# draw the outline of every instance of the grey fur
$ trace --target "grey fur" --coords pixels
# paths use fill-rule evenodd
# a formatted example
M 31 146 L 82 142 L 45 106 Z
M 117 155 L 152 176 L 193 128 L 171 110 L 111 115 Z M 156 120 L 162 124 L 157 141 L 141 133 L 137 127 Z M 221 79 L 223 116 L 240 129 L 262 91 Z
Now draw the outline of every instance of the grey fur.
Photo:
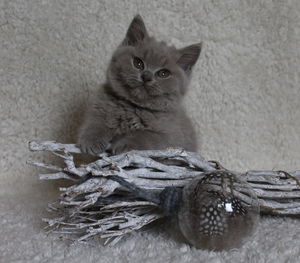
M 80 131 L 78 142 L 83 152 L 96 154 L 105 151 L 110 144 L 113 155 L 133 149 L 161 149 L 169 147 L 181 147 L 191 151 L 196 151 L 197 145 L 195 133 L 190 120 L 186 115 L 181 104 L 189 82 L 192 68 L 198 59 L 201 49 L 201 44 L 192 45 L 182 49 L 168 46 L 163 42 L 159 42 L 149 36 L 141 16 L 137 15 L 131 23 L 124 40 L 114 53 L 107 71 L 107 82 L 103 85 L 97 98 L 92 102 Z M 137 69 L 133 61 L 136 56 L 143 61 L 144 69 Z M 162 78 L 157 75 L 160 69 L 166 69 L 172 74 L 168 77 Z M 164 72 L 164 76 L 168 73 Z

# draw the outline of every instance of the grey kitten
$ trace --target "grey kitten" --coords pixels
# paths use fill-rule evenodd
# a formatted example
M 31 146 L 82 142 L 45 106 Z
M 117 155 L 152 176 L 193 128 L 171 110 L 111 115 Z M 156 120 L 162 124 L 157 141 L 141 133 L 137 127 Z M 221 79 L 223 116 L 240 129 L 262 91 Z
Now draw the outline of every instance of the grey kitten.
M 90 107 L 80 131 L 78 143 L 84 153 L 96 154 L 105 151 L 109 146 L 112 153 L 116 154 L 134 149 L 140 150 L 145 149 L 164 149 L 168 147 L 182 147 L 189 151 L 196 151 L 197 147 L 195 132 L 189 119 L 186 115 L 182 106 L 182 99 L 187 90 L 192 68 L 198 59 L 201 49 L 201 44 L 196 44 L 180 49 L 168 46 L 163 42 L 159 42 L 149 36 L 141 16 L 137 15 L 131 23 L 124 40 L 114 53 L 107 71 L 107 82 L 102 87 L 99 94 Z

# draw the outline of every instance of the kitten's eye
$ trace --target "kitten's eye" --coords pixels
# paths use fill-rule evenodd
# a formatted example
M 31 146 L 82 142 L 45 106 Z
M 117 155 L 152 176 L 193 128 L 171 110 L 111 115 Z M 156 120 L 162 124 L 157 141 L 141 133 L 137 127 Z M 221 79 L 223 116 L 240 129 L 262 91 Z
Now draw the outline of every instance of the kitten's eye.
M 159 70 L 156 74 L 158 77 L 163 78 L 168 78 L 171 74 L 172 73 L 168 70 L 166 69 L 163 69 Z
M 138 57 L 134 57 L 133 59 L 133 63 L 134 67 L 140 70 L 143 70 L 144 69 L 144 65 L 143 61 L 139 58 Z

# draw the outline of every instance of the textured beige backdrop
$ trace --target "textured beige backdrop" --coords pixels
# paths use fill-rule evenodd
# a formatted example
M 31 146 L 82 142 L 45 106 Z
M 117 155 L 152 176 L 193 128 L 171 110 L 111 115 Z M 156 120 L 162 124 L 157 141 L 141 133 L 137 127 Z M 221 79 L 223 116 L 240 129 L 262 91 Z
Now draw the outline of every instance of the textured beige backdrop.
M 154 229 L 133 235 L 113 248 L 107 247 L 94 247 L 81 245 L 69 246 L 67 241 L 59 241 L 55 235 L 46 236 L 41 220 L 47 202 L 57 197 L 57 183 L 39 182 L 37 178 L 37 170 L 26 165 L 25 161 L 31 157 L 45 158 L 28 152 L 26 143 L 30 140 L 58 140 L 62 142 L 73 142 L 82 110 L 88 98 L 105 78 L 105 71 L 112 52 L 122 39 L 129 23 L 136 13 L 141 13 L 150 33 L 179 47 L 203 40 L 204 45 L 200 60 L 195 69 L 186 104 L 188 110 L 197 129 L 202 155 L 209 159 L 217 159 L 228 168 L 235 170 L 258 169 L 300 169 L 300 0 L 198 1 L 152 1 L 40 0 L 30 1 L 0 0 L 0 209 L 0 262 L 299 262 L 300 252 L 300 219 L 263 218 L 254 237 L 241 250 L 219 253 L 198 250 L 172 240 L 167 234 Z

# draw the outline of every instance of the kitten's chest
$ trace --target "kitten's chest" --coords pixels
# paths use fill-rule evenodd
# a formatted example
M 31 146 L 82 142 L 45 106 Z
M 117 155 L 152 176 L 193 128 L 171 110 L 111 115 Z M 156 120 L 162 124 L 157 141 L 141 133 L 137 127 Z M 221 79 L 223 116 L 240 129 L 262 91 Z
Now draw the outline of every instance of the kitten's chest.
M 115 129 L 116 134 L 122 134 L 127 133 L 133 131 L 141 130 L 145 130 L 151 127 L 151 123 L 153 119 L 153 115 L 152 117 L 151 114 L 139 111 L 138 109 L 132 108 L 127 109 L 129 108 L 117 107 L 119 108 L 115 109 L 113 115 L 109 118 L 108 122 L 110 127 Z
M 131 131 L 142 130 L 146 129 L 148 125 L 146 121 L 144 121 L 142 117 L 137 114 L 136 112 L 126 111 L 121 114 L 120 114 L 118 119 L 119 125 L 118 125 L 121 132 L 122 133 L 127 133 Z

